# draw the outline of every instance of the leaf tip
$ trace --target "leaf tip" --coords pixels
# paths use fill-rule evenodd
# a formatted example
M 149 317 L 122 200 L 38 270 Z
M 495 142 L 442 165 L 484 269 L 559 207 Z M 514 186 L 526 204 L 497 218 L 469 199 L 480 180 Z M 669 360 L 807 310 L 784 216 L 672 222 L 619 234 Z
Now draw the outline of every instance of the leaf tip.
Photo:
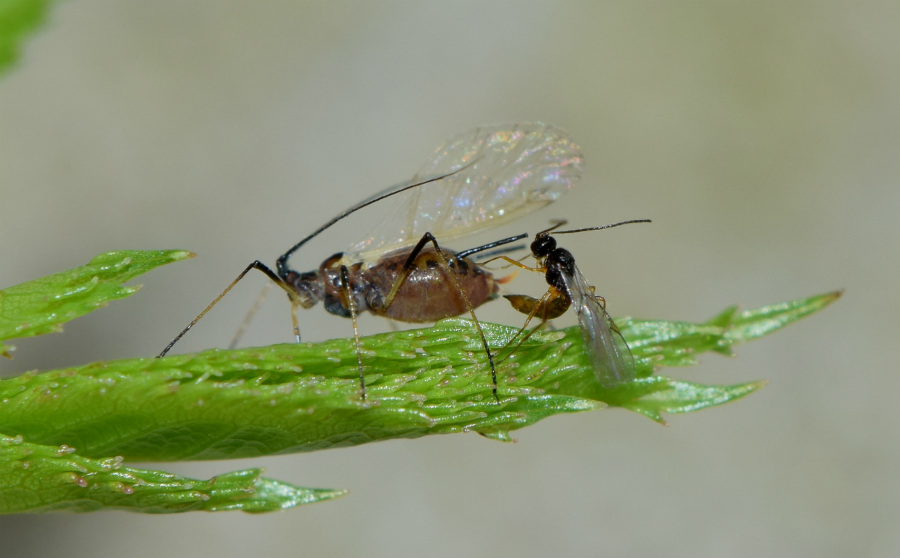
M 197 254 L 193 252 L 184 250 L 174 250 L 169 254 L 173 261 L 179 261 L 193 258 L 197 256 Z
M 845 291 L 844 287 L 821 296 L 828 302 L 825 303 L 829 304 L 833 302 L 842 297 Z

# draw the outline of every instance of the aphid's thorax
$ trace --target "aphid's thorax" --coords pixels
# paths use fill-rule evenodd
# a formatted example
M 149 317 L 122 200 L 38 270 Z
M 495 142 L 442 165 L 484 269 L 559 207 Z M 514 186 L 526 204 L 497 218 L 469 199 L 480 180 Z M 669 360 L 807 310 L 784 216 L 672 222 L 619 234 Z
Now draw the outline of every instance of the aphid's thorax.
M 346 297 L 352 296 L 357 314 L 369 310 L 362 295 L 362 289 L 358 280 L 360 263 L 349 265 L 345 262 L 343 253 L 336 253 L 322 263 L 317 273 L 322 291 L 322 298 L 325 309 L 330 313 L 343 317 L 351 317 L 350 302 Z M 347 266 L 347 275 L 349 282 L 349 289 L 345 290 L 343 286 L 342 271 L 342 266 Z

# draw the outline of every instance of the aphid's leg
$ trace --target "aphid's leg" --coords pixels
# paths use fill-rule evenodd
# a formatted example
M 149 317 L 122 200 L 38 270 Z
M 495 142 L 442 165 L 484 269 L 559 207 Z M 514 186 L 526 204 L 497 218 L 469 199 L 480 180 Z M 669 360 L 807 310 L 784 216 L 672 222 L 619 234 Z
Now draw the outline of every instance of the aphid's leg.
M 273 283 L 269 282 L 265 284 L 257 298 L 246 314 L 228 346 L 228 349 L 233 349 L 236 347 L 252 320 L 255 316 L 265 299 Z
M 432 244 L 440 260 L 440 265 L 446 270 L 456 292 L 462 300 L 474 323 L 489 361 L 493 386 L 491 391 L 495 399 L 499 404 L 498 388 L 496 368 L 493 355 L 487 342 L 483 330 L 472 305 L 456 278 L 446 256 L 434 237 L 430 232 L 426 232 L 413 249 L 403 267 L 402 271 L 384 302 L 385 309 L 390 307 L 400 288 L 408 277 L 418 256 L 428 243 Z
M 291 309 L 292 325 L 296 340 L 297 344 L 301 343 L 301 336 L 297 311 L 301 305 L 300 300 L 293 296 L 289 292 L 289 299 L 291 303 L 292 307 Z
M 361 395 L 361 398 L 364 402 L 366 398 L 366 391 L 362 360 L 361 343 L 358 325 L 356 302 L 351 291 L 348 268 L 342 264 L 340 269 L 342 302 L 343 306 L 349 309 L 353 328 L 359 375 Z
M 269 268 L 264 264 L 257 260 L 248 265 L 225 289 L 161 351 L 157 358 L 165 356 L 174 345 L 220 301 L 251 269 L 256 269 L 262 272 L 273 282 L 286 291 L 293 307 L 295 332 L 299 342 L 299 328 L 296 316 L 296 308 L 299 303 L 293 290 Z

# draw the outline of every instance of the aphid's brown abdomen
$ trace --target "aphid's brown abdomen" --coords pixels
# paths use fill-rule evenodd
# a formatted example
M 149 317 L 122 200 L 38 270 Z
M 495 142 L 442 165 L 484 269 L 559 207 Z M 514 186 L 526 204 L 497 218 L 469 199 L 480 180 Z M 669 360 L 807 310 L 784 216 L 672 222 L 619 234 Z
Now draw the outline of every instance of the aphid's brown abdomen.
M 350 282 L 361 285 L 363 298 L 370 312 L 404 322 L 431 322 L 450 317 L 466 314 L 468 310 L 465 300 L 474 308 L 495 297 L 498 288 L 491 274 L 469 261 L 457 258 L 454 252 L 443 250 L 450 267 L 442 265 L 440 256 L 432 249 L 426 249 L 418 255 L 405 279 L 398 287 L 392 298 L 391 293 L 396 283 L 402 278 L 404 265 L 409 256 L 409 250 L 388 254 L 375 265 L 366 269 L 355 269 Z M 460 288 L 455 288 L 453 278 Z

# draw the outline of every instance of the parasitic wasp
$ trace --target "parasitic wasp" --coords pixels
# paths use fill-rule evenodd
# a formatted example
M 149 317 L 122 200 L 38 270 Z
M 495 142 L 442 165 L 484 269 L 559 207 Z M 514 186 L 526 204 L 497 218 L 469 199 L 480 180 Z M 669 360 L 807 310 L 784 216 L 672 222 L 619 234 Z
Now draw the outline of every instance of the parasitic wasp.
M 650 223 L 649 219 L 639 219 L 602 226 L 560 231 L 556 230 L 567 222 L 559 221 L 552 227 L 536 234 L 530 246 L 531 254 L 537 261 L 536 267 L 529 267 L 516 260 L 503 256 L 498 257 L 520 268 L 544 274 L 548 287 L 547 292 L 539 299 L 526 295 L 503 295 L 516 310 L 527 315 L 526 322 L 511 343 L 520 336 L 516 348 L 535 331 L 547 322 L 564 314 L 570 307 L 574 308 L 585 343 L 596 377 L 604 388 L 612 389 L 634 380 L 635 376 L 634 358 L 620 331 L 607 312 L 605 299 L 595 294 L 595 289 L 587 281 L 575 262 L 574 256 L 567 250 L 558 246 L 556 239 L 551 235 L 567 234 L 607 229 L 631 223 Z M 529 324 L 535 317 L 541 321 L 534 329 L 527 330 Z

